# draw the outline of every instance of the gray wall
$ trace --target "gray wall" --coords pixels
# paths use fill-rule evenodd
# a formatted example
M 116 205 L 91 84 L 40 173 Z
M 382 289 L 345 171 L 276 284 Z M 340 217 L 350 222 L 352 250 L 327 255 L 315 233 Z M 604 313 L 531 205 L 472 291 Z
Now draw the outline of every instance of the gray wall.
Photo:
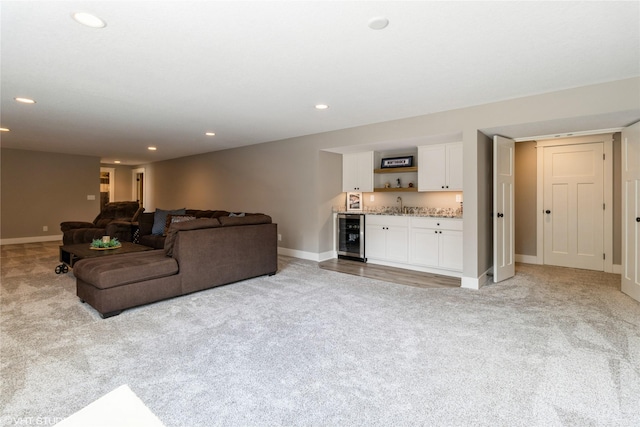
M 281 246 L 314 254 L 330 250 L 332 243 L 326 236 L 319 238 L 319 230 L 326 230 L 331 217 L 331 207 L 335 197 L 341 195 L 341 156 L 329 153 L 321 153 L 314 144 L 301 144 L 294 140 L 275 142 L 227 150 L 144 165 L 150 192 L 148 211 L 158 208 L 169 209 L 185 207 L 199 209 L 220 209 L 232 211 L 261 212 L 268 213 L 279 226 L 279 232 L 282 236 Z
M 622 265 L 622 189 L 622 165 L 621 161 L 622 157 L 622 134 L 619 132 L 614 134 L 613 149 L 613 256 L 612 260 L 613 264 Z
M 514 223 L 515 239 L 515 253 L 521 255 L 537 256 L 537 251 L 537 153 L 535 140 L 527 142 L 519 142 L 515 144 L 515 193 L 514 197 L 515 217 Z
M 345 203 L 344 193 L 335 191 L 342 188 L 342 156 L 340 155 L 323 151 L 318 151 L 319 166 L 317 172 L 318 198 L 318 203 L 316 207 L 316 212 L 317 224 L 319 232 L 318 252 L 320 254 L 333 251 L 334 247 L 333 240 L 333 216 L 326 214 L 332 211 L 333 206 L 337 206 Z
M 134 200 L 132 197 L 132 167 L 124 165 L 102 164 L 101 167 L 115 168 L 115 197 L 113 201 L 130 201 Z
M 477 157 L 478 169 L 478 222 L 479 226 L 478 231 L 478 253 L 479 273 L 481 274 L 493 266 L 493 139 L 477 131 L 478 147 Z
M 49 153 L 2 148 L 1 153 L 0 175 L 1 179 L 1 221 L 0 236 L 2 240 L 28 237 L 61 235 L 59 224 L 64 221 L 77 220 L 92 221 L 99 212 L 99 177 L 100 159 L 96 157 Z M 87 195 L 96 195 L 96 201 L 87 201 Z M 48 231 L 43 231 L 44 225 L 48 226 Z

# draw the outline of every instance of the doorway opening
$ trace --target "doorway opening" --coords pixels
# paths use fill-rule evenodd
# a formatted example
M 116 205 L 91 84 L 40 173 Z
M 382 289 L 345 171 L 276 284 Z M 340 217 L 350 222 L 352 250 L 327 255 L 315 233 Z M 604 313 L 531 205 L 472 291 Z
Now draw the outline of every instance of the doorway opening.
M 107 203 L 115 201 L 115 168 L 110 168 L 100 167 L 100 211 L 102 212 L 104 208 Z
M 608 272 L 613 272 L 613 134 L 609 133 L 569 138 L 538 141 L 536 147 L 537 164 L 536 241 L 536 260 L 538 264 L 554 265 Z
M 147 195 L 146 194 L 145 168 L 137 168 L 132 170 L 132 177 L 133 187 L 132 194 L 133 200 L 137 201 L 141 207 L 147 206 L 146 199 Z

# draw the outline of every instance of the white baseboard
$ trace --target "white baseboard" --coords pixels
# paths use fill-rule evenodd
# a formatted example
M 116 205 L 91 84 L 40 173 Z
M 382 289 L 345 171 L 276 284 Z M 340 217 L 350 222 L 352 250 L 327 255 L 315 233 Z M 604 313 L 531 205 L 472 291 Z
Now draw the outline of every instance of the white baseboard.
M 293 257 L 308 260 L 319 262 L 325 261 L 330 259 L 337 258 L 337 253 L 334 251 L 329 251 L 320 253 L 316 253 L 285 248 L 279 247 L 278 250 L 278 254 L 281 255 Z
M 369 258 L 366 263 L 387 266 L 403 269 L 422 272 L 437 274 L 452 277 L 462 278 L 462 272 L 458 271 L 447 270 L 413 265 L 403 263 L 391 262 L 383 260 L 373 259 Z
M 478 290 L 492 280 L 492 268 L 487 269 L 481 276 L 477 278 L 467 277 L 463 276 L 461 280 L 461 287 L 468 289 Z
M 461 279 L 461 286 L 462 288 L 478 290 L 480 286 L 479 278 L 465 277 L 464 275 Z
M 288 248 L 278 247 L 278 254 L 281 255 L 318 262 L 324 261 L 337 258 L 337 251 L 328 251 L 320 253 L 316 253 L 291 249 Z M 372 259 L 367 261 L 372 264 L 376 264 L 411 270 L 431 273 L 454 277 L 461 277 L 462 273 L 460 272 L 445 270 L 423 267 L 400 263 L 388 262 Z
M 337 252 L 335 251 L 328 251 L 319 254 L 318 259 L 319 262 L 325 261 L 330 259 L 334 259 L 337 258 Z
M 39 236 L 16 238 L 0 239 L 0 245 L 18 244 L 31 243 L 41 242 L 58 241 L 62 242 L 62 235 L 50 235 L 48 236 Z
M 308 260 L 319 262 L 325 259 L 321 259 L 326 253 L 321 254 L 310 252 L 280 247 L 278 247 L 278 254 L 281 255 Z M 325 258 L 330 260 L 330 257 Z
M 537 255 L 527 255 L 515 254 L 515 261 L 517 262 L 531 264 L 539 264 Z
M 515 254 L 515 261 L 521 263 L 533 264 L 540 265 L 544 265 L 539 261 L 537 256 Z M 611 273 L 616 274 L 622 274 L 622 266 L 618 264 L 612 264 L 612 268 Z

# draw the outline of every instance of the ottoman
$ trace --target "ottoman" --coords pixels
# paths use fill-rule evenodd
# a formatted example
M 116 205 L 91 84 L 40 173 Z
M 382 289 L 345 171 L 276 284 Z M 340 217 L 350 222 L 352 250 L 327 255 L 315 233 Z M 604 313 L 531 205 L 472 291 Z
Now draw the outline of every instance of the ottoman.
M 179 268 L 175 259 L 166 255 L 164 250 L 151 251 L 110 256 L 104 257 L 83 259 L 75 263 L 73 273 L 76 278 L 77 295 L 81 301 L 87 303 L 97 310 L 102 318 L 110 317 L 118 314 L 125 309 L 181 295 L 181 279 L 178 274 Z

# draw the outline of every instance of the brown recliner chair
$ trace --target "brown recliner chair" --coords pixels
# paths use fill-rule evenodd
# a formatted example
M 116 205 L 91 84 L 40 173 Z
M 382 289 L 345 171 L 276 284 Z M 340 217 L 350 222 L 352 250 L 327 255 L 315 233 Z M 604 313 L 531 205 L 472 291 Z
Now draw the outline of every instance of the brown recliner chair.
M 95 239 L 99 239 L 103 236 L 109 236 L 117 239 L 121 241 L 132 241 L 133 227 L 133 223 L 137 222 L 139 215 L 145 210 L 135 201 L 128 201 L 124 202 L 117 202 L 107 203 L 101 213 L 97 216 L 93 222 L 75 221 L 61 222 L 61 229 L 63 236 L 63 245 L 83 243 L 90 243 Z

